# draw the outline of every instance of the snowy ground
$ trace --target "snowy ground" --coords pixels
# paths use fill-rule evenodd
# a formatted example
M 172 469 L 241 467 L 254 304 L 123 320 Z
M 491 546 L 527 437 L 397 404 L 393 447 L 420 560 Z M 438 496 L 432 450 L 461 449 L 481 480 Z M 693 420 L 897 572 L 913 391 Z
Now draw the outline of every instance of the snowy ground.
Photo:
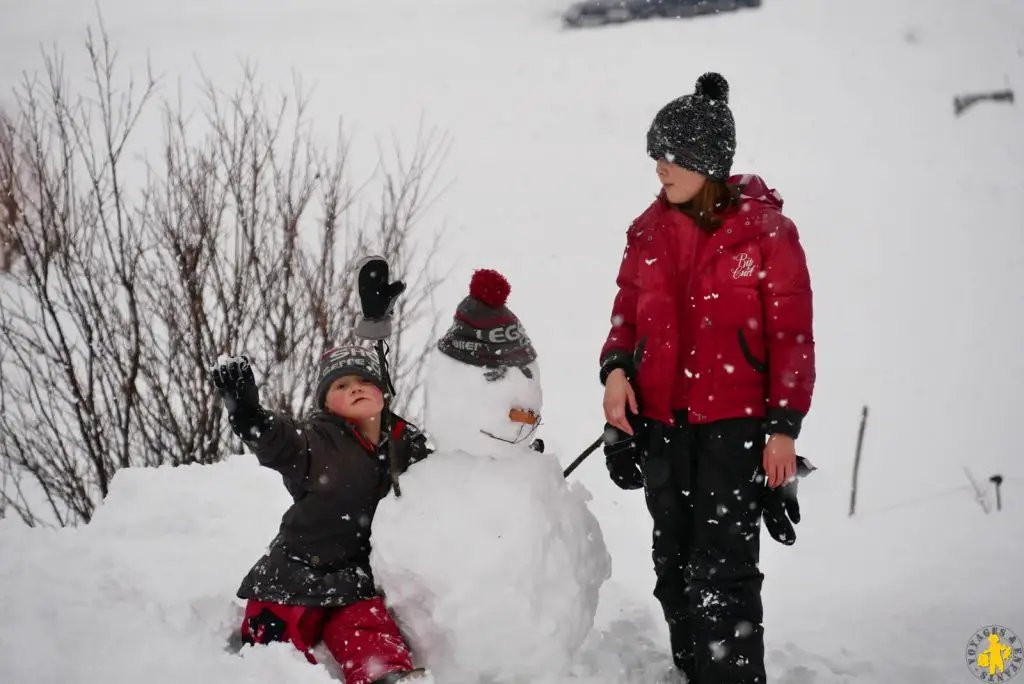
M 663 21 L 568 33 L 556 25 L 557 0 L 476 1 L 234 0 L 100 0 L 108 28 L 130 67 L 140 69 L 146 55 L 167 78 L 168 98 L 180 79 L 186 92 L 202 70 L 226 86 L 239 75 L 241 60 L 257 60 L 266 80 L 288 86 L 293 69 L 316 88 L 313 106 L 327 132 L 343 114 L 358 163 L 369 164 L 377 135 L 411 139 L 421 118 L 449 133 L 453 145 L 442 174 L 452 184 L 428 219 L 450 227 L 444 257 L 454 273 L 435 301 L 446 317 L 464 294 L 472 268 L 497 268 L 513 283 L 510 303 L 540 350 L 546 394 L 543 438 L 567 462 L 595 437 L 601 424 L 595 358 L 604 334 L 626 226 L 656 190 L 642 140 L 653 112 L 709 68 L 728 76 L 739 129 L 738 171 L 756 170 L 781 191 L 805 241 L 815 286 L 820 385 L 799 448 L 821 468 L 803 487 L 804 518 L 796 546 L 784 549 L 765 537 L 767 639 L 772 682 L 970 682 L 962 654 L 975 629 L 998 622 L 1024 635 L 1024 602 L 1017 593 L 1024 561 L 1024 475 L 1016 429 L 1024 380 L 1019 257 L 1024 251 L 1024 128 L 1019 106 L 981 104 L 955 119 L 951 99 L 960 92 L 1019 86 L 1024 76 L 1024 6 L 1015 0 L 951 3 L 934 0 L 768 0 L 760 10 L 685 22 Z M 221 648 L 238 617 L 233 588 L 275 529 L 287 498 L 276 477 L 242 456 L 215 467 L 121 473 L 93 524 L 77 531 L 29 531 L 8 520 L 0 525 L 0 683 L 328 682 L 327 674 L 278 647 L 230 657 Z M 574 473 L 589 488 L 614 560 L 613 578 L 603 591 L 597 628 L 579 661 L 579 681 L 646 682 L 667 665 L 665 633 L 650 592 L 649 529 L 641 496 L 613 489 L 597 456 Z M 24 71 L 38 68 L 38 45 L 57 43 L 74 57 L 95 5 L 67 0 L 10 1 L 0 8 L 0 94 Z M 857 518 L 846 518 L 849 478 L 860 407 L 871 404 Z M 965 465 L 980 479 L 999 471 L 1006 477 L 1003 512 L 986 516 L 966 488 Z M 81 79 L 81 62 L 69 58 L 70 77 Z
M 224 650 L 242 612 L 233 594 L 241 577 L 262 550 L 288 500 L 276 474 L 256 466 L 251 456 L 236 456 L 219 465 L 119 472 L 108 500 L 89 526 L 74 530 L 31 530 L 11 521 L 0 523 L 0 601 L 5 619 L 0 624 L 0 681 L 21 684 L 179 684 L 186 681 L 237 684 L 330 682 L 330 669 L 311 666 L 289 646 L 245 650 L 241 658 Z M 1016 523 L 1024 514 L 1019 486 L 1001 513 L 987 516 L 965 493 L 827 528 L 810 519 L 797 546 L 785 552 L 799 560 L 769 562 L 766 596 L 770 676 L 779 684 L 863 682 L 969 682 L 970 676 L 962 659 L 967 640 L 978 627 L 995 622 L 1021 631 L 1024 613 L 1017 595 L 1022 557 Z M 667 666 L 663 628 L 646 596 L 649 582 L 635 558 L 615 556 L 615 579 L 604 587 L 595 629 L 576 661 L 572 681 L 595 684 L 652 682 Z M 613 506 L 594 504 L 602 520 L 618 530 Z M 632 519 L 630 526 L 642 537 L 643 521 Z

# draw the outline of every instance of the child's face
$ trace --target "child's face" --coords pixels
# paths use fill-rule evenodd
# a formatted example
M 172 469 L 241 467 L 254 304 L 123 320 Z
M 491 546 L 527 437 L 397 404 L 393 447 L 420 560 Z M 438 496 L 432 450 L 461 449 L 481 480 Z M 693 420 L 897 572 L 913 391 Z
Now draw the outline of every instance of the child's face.
M 669 202 L 679 204 L 688 202 L 698 194 L 704 185 L 706 178 L 700 174 L 681 167 L 662 158 L 657 161 L 656 168 L 656 173 L 666 192 L 666 196 Z
M 384 401 L 382 392 L 376 385 L 358 376 L 344 376 L 334 381 L 329 388 L 326 396 L 325 405 L 327 410 L 336 415 L 355 421 L 362 421 L 372 418 L 378 418 L 383 410 Z

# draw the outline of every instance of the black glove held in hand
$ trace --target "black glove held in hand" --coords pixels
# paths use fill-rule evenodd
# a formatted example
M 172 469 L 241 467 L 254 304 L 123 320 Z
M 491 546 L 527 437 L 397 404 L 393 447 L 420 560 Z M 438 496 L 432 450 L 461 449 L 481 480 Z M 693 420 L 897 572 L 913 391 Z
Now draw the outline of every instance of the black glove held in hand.
M 635 432 L 632 436 L 609 424 L 605 424 L 604 443 L 604 451 L 606 459 L 606 466 L 613 482 L 622 489 L 627 490 L 642 489 L 645 483 L 642 468 L 642 460 L 641 435 L 637 423 L 630 422 Z
M 766 528 L 773 539 L 785 545 L 792 545 L 797 541 L 793 524 L 799 523 L 801 518 L 797 494 L 798 480 L 794 478 L 791 482 L 776 488 L 765 487 L 762 497 L 762 513 Z
M 254 441 L 269 427 L 270 419 L 266 411 L 260 406 L 258 392 L 248 356 L 241 356 L 224 359 L 211 370 L 211 377 L 221 397 L 228 414 L 230 424 L 234 433 L 246 441 Z
M 360 264 L 358 276 L 358 288 L 363 316 L 368 320 L 377 321 L 385 319 L 392 313 L 396 300 L 406 290 L 406 284 L 401 281 L 390 282 L 389 263 L 382 257 L 372 256 L 364 259 Z

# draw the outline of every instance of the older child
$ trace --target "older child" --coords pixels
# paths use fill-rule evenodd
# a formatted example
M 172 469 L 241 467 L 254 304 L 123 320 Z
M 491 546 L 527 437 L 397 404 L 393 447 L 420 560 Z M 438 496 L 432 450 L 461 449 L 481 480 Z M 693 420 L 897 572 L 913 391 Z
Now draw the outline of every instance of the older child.
M 811 283 L 797 228 L 782 211 L 782 198 L 756 175 L 731 175 L 737 138 L 726 79 L 715 72 L 699 77 L 693 92 L 667 103 L 657 114 L 647 134 L 647 153 L 653 160 L 662 191 L 630 228 L 618 274 L 611 329 L 600 355 L 606 421 L 612 428 L 632 437 L 616 441 L 635 448 L 606 449 L 610 474 L 622 488 L 644 488 L 654 527 L 653 554 L 657 579 L 654 591 L 668 622 L 675 664 L 690 682 L 705 684 L 765 684 L 759 533 L 762 514 L 771 535 L 784 544 L 793 543 L 791 520 L 799 521 L 795 500 L 787 500 L 788 483 L 798 471 L 795 444 L 811 402 L 816 377 Z
M 237 595 L 248 601 L 241 630 L 244 644 L 290 641 L 315 664 L 311 649 L 321 639 L 340 665 L 347 684 L 390 684 L 422 677 L 425 671 L 413 668 L 408 647 L 375 588 L 369 565 L 371 523 L 377 505 L 390 489 L 388 440 L 394 440 L 400 470 L 428 455 L 424 438 L 416 429 L 395 415 L 390 435 L 381 433 L 385 381 L 376 352 L 357 346 L 343 346 L 325 353 L 319 363 L 315 400 L 318 411 L 302 422 L 262 409 L 248 358 L 243 356 L 225 360 L 213 370 L 213 379 L 222 397 L 234 432 L 252 449 L 261 464 L 280 472 L 294 502 L 284 515 L 276 538 L 243 580 Z

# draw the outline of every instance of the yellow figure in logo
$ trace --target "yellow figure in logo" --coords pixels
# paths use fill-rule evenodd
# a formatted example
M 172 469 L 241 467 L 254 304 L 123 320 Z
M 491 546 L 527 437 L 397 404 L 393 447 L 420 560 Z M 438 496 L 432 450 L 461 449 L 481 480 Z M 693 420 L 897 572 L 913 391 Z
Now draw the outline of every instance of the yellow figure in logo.
M 998 634 L 990 634 L 987 638 L 989 642 L 989 647 L 978 654 L 977 663 L 980 668 L 988 668 L 989 674 L 1004 673 L 1004 661 L 1009 659 L 1012 654 L 1012 649 L 1009 645 L 1001 644 Z

